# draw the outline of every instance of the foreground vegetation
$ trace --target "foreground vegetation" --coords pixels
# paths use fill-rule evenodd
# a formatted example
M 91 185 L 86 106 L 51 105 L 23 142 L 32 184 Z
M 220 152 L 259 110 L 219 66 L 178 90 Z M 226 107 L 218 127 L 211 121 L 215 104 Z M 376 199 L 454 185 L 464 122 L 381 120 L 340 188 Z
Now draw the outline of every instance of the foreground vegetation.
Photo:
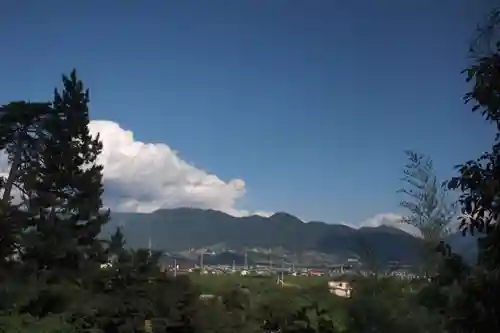
M 496 222 L 499 218 L 500 166 L 500 41 L 493 49 L 479 57 L 465 73 L 474 86 L 466 98 L 485 119 L 495 125 L 499 135 L 488 152 L 458 168 L 459 175 L 448 183 L 449 188 L 460 190 L 464 232 L 477 231 L 484 233 L 479 242 L 479 257 L 476 265 L 469 267 L 441 241 L 449 218 L 434 178 L 429 176 L 432 165 L 420 155 L 411 153 L 405 179 L 414 188 L 403 191 L 411 196 L 401 204 L 411 212 L 404 222 L 419 227 L 424 237 L 422 273 L 427 278 L 422 281 L 407 282 L 378 276 L 375 265 L 370 276 L 353 281 L 354 292 L 351 298 L 345 299 L 329 295 L 323 283 L 280 288 L 263 280 L 207 280 L 185 277 L 169 278 L 158 269 L 159 254 L 141 250 L 125 250 L 123 236 L 119 229 L 108 241 L 97 238 L 110 213 L 102 209 L 102 167 L 96 162 L 102 148 L 98 137 L 94 139 L 89 132 L 88 93 L 74 71 L 63 79 L 63 85 L 50 102 L 13 102 L 0 108 L 0 149 L 7 152 L 10 163 L 9 174 L 1 181 L 0 224 L 0 332 L 103 332 L 107 333 L 158 332 L 382 332 L 386 333 L 415 332 L 500 332 L 500 302 L 497 296 L 500 291 L 500 231 Z M 205 300 L 199 298 L 202 292 L 213 292 L 217 297 Z M 489 27 L 497 27 L 500 15 L 495 11 Z M 102 268 L 110 261 L 113 267 Z

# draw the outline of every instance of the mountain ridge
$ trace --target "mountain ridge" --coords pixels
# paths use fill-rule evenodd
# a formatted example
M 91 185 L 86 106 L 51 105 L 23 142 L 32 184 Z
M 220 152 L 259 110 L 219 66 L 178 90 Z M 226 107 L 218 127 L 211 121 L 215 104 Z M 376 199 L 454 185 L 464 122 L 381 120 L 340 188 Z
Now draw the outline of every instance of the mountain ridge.
M 134 248 L 147 247 L 150 239 L 154 249 L 165 251 L 184 251 L 190 249 L 208 248 L 218 244 L 228 249 L 241 250 L 250 248 L 271 249 L 283 248 L 292 253 L 304 253 L 309 251 L 333 255 L 339 258 L 359 257 L 368 254 L 379 262 L 396 261 L 413 264 L 419 260 L 421 239 L 401 229 L 386 225 L 368 226 L 357 228 L 343 224 L 330 224 L 320 221 L 305 222 L 288 213 L 279 212 L 267 217 L 256 215 L 241 217 L 234 217 L 221 211 L 185 207 L 172 209 L 160 209 L 150 213 L 133 213 L 113 212 L 109 223 L 104 226 L 103 234 L 108 235 L 115 231 L 117 226 L 121 226 L 128 246 Z M 446 240 L 456 252 L 460 254 L 469 262 L 473 262 L 477 256 L 477 237 L 463 237 L 459 232 L 449 236 Z
M 352 257 L 369 248 L 373 253 L 377 260 L 390 261 L 414 262 L 418 256 L 418 248 L 421 240 L 402 230 L 386 226 L 354 228 L 343 224 L 329 224 L 319 221 L 305 222 L 288 213 L 278 212 L 269 217 L 255 215 L 243 217 L 234 217 L 220 211 L 191 208 L 178 208 L 174 209 L 162 209 L 149 213 L 126 213 L 114 212 L 103 233 L 109 234 L 118 226 L 122 226 L 128 245 L 132 247 L 146 247 L 150 238 L 156 250 L 174 251 L 206 247 L 216 244 L 223 244 L 235 250 L 254 247 L 265 248 L 276 248 L 281 247 L 296 253 L 311 251 L 333 254 L 343 258 Z

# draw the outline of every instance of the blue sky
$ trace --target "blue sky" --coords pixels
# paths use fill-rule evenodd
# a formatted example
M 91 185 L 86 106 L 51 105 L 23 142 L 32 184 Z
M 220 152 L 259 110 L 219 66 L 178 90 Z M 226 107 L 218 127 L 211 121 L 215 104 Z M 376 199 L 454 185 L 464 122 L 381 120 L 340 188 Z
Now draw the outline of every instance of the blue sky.
M 460 72 L 467 64 L 467 49 L 475 28 L 494 2 L 486 0 L 408 1 L 346 1 L 322 0 L 258 1 L 185 0 L 180 1 L 84 1 L 28 1 L 4 4 L 0 14 L 0 41 L 3 45 L 0 66 L 0 104 L 17 99 L 47 99 L 63 73 L 75 67 L 92 93 L 91 118 L 112 120 L 135 134 L 135 140 L 154 143 L 163 142 L 179 152 L 181 158 L 225 180 L 240 178 L 245 181 L 247 193 L 236 205 L 249 210 L 286 211 L 309 220 L 358 222 L 382 212 L 398 212 L 400 177 L 404 161 L 403 149 L 414 149 L 432 155 L 441 177 L 453 176 L 452 166 L 487 149 L 493 133 L 460 99 L 468 89 Z

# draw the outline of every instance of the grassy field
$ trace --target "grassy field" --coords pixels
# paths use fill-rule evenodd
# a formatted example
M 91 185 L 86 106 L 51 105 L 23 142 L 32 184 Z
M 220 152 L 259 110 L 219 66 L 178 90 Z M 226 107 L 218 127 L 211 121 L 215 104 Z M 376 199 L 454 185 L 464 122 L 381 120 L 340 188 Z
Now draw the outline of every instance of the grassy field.
M 262 277 L 260 276 L 243 276 L 235 274 L 221 275 L 202 275 L 194 273 L 189 276 L 193 283 L 198 286 L 203 293 L 219 294 L 219 293 L 232 287 L 243 286 L 253 292 L 258 292 L 264 290 L 288 288 L 303 289 L 310 289 L 327 290 L 328 277 L 284 276 L 284 285 L 283 287 L 277 284 L 277 276 Z

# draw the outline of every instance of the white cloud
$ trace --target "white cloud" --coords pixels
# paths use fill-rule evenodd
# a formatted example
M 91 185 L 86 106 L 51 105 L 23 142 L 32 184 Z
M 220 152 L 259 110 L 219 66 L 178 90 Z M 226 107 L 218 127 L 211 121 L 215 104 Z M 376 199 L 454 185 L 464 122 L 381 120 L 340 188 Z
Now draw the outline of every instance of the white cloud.
M 241 179 L 233 179 L 225 182 L 215 175 L 206 172 L 181 159 L 178 154 L 167 145 L 160 143 L 146 143 L 135 140 L 133 133 L 120 127 L 117 123 L 111 121 L 98 120 L 90 122 L 89 129 L 93 135 L 100 134 L 100 138 L 103 144 L 103 150 L 98 162 L 103 165 L 104 199 L 105 205 L 116 211 L 141 212 L 150 212 L 162 208 L 190 207 L 219 210 L 235 216 L 246 216 L 252 213 L 244 210 L 240 210 L 235 207 L 236 201 L 245 194 L 245 182 Z M 0 151 L 0 177 L 6 177 L 8 172 L 8 163 L 6 154 Z M 254 212 L 252 214 L 265 216 L 271 213 L 263 212 Z
M 94 136 L 99 132 L 103 145 L 103 151 L 98 161 L 104 166 L 104 183 L 105 189 L 104 200 L 107 205 L 118 211 L 150 212 L 160 208 L 193 207 L 219 210 L 235 216 L 248 216 L 248 212 L 235 208 L 235 202 L 245 194 L 245 183 L 242 179 L 222 180 L 214 174 L 210 174 L 188 163 L 180 158 L 177 152 L 171 149 L 168 145 L 160 143 L 146 143 L 135 140 L 133 133 L 120 127 L 117 123 L 111 121 L 98 120 L 90 122 L 89 129 Z

